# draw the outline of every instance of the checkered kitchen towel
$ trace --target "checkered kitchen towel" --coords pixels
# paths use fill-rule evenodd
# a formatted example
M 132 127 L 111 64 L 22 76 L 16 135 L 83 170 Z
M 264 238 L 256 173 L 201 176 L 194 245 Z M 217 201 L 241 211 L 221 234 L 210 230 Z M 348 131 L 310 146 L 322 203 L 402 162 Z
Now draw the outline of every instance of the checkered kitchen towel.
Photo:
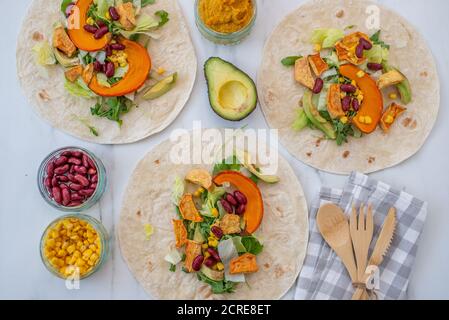
M 362 203 L 372 203 L 374 211 L 374 236 L 370 252 L 371 253 L 377 239 L 381 227 L 390 207 L 396 207 L 398 221 L 392 245 L 380 268 L 380 289 L 377 293 L 379 299 L 397 300 L 407 298 L 406 293 L 410 275 L 427 212 L 427 204 L 407 193 L 395 190 L 386 184 L 359 173 L 352 173 L 346 185 L 343 190 L 325 188 L 321 189 L 319 199 L 311 209 L 310 214 L 310 240 L 304 265 L 297 283 L 295 298 L 300 300 L 307 299 L 330 300 L 341 299 L 351 299 L 354 291 L 350 278 L 342 262 L 322 238 L 317 228 L 315 218 L 320 205 L 331 202 L 338 204 L 348 215 L 354 202 L 357 207 Z

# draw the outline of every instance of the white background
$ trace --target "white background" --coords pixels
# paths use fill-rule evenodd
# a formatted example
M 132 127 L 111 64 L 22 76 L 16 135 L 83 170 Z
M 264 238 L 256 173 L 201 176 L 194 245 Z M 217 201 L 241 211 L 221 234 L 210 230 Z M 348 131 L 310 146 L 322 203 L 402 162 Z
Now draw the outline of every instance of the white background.
M 252 34 L 244 43 L 234 47 L 216 46 L 202 39 L 194 24 L 193 0 L 179 0 L 190 27 L 199 62 L 197 80 L 192 96 L 179 118 L 164 132 L 138 143 L 124 146 L 102 146 L 85 143 L 55 130 L 35 115 L 21 92 L 16 75 L 15 47 L 18 32 L 30 0 L 10 1 L 0 0 L 3 10 L 0 26 L 2 36 L 0 54 L 0 96 L 1 100 L 0 143 L 0 298 L 46 299 L 50 298 L 73 299 L 144 299 L 148 297 L 131 275 L 121 258 L 115 239 L 115 224 L 118 220 L 122 196 L 129 177 L 138 161 L 157 144 L 168 138 L 171 130 L 178 128 L 192 128 L 192 120 L 201 120 L 209 127 L 240 127 L 246 124 L 254 128 L 266 128 L 266 123 L 259 108 L 249 118 L 239 123 L 233 123 L 222 120 L 210 110 L 202 68 L 204 61 L 211 56 L 219 56 L 234 63 L 255 78 L 265 40 L 275 26 L 285 15 L 303 2 L 299 0 L 260 0 L 258 19 Z M 414 24 L 427 40 L 436 58 L 442 86 L 442 100 L 439 118 L 435 128 L 423 149 L 412 158 L 399 166 L 371 175 L 396 187 L 404 189 L 429 203 L 428 216 L 409 289 L 410 297 L 424 299 L 449 298 L 449 183 L 447 167 L 449 163 L 448 139 L 449 135 L 449 121 L 447 84 L 449 80 L 448 56 L 449 0 L 390 0 L 380 2 L 396 10 Z M 45 204 L 36 188 L 36 173 L 41 160 L 54 149 L 69 145 L 84 146 L 96 154 L 104 161 L 108 171 L 109 184 L 101 203 L 88 212 L 94 216 L 100 217 L 111 235 L 113 248 L 112 254 L 104 267 L 95 275 L 81 283 L 81 289 L 72 291 L 65 289 L 64 282 L 51 275 L 41 263 L 38 248 L 41 235 L 46 226 L 61 214 Z M 313 201 L 321 185 L 341 187 L 346 178 L 319 172 L 297 161 L 281 150 L 293 167 L 304 188 L 309 203 Z

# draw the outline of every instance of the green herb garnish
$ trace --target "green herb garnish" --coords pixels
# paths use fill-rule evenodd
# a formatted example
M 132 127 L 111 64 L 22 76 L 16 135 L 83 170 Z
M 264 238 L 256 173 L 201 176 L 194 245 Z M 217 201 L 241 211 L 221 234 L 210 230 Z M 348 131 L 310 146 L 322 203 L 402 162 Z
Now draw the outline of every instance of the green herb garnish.
M 160 19 L 158 26 L 159 27 L 160 27 L 166 24 L 169 20 L 169 13 L 164 10 L 160 10 L 156 12 L 155 11 L 155 15 L 159 17 Z
M 246 237 L 242 237 L 241 241 L 247 252 L 252 254 L 257 255 L 261 253 L 263 249 L 263 245 L 258 241 L 258 239 L 253 236 L 244 236 Z
M 110 120 L 115 121 L 121 126 L 122 124 L 121 115 L 125 114 L 130 111 L 131 108 L 136 105 L 132 101 L 127 98 L 123 96 L 124 97 L 103 98 L 99 98 L 95 106 L 91 108 L 91 114 L 100 117 L 105 117 Z
M 290 56 L 281 60 L 281 63 L 285 66 L 291 66 L 295 65 L 296 61 L 297 60 L 303 57 L 301 56 Z
M 176 265 L 172 264 L 170 264 L 169 271 L 172 272 L 176 272 Z
M 374 44 L 381 45 L 381 47 L 388 49 L 390 49 L 390 45 L 387 44 L 381 40 L 380 41 L 381 30 L 379 30 L 371 36 L 370 39 Z
M 229 293 L 233 293 L 235 290 L 235 283 L 224 280 L 220 281 L 215 281 L 209 278 L 201 272 L 198 272 L 197 275 L 198 279 L 210 285 L 213 293 L 216 294 Z

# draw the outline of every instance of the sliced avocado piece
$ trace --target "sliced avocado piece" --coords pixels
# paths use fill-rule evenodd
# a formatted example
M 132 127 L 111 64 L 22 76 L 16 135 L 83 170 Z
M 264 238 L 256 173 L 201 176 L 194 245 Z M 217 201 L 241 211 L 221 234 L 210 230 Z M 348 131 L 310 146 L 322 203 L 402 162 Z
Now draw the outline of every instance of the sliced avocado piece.
M 293 127 L 294 130 L 299 132 L 300 131 L 307 127 L 309 121 L 305 113 L 303 108 L 300 108 L 297 113 L 297 116 L 294 123 L 292 127 Z
M 309 119 L 315 127 L 324 132 L 326 136 L 330 139 L 335 140 L 336 138 L 336 134 L 332 125 L 332 124 L 320 116 L 318 111 L 315 107 L 312 102 L 312 93 L 310 90 L 306 90 L 303 97 L 303 105 L 304 111 Z M 321 120 L 325 120 L 325 122 L 319 121 Z M 318 115 L 319 117 L 315 116 Z
M 401 102 L 406 105 L 410 103 L 412 99 L 412 91 L 410 83 L 407 77 L 399 70 L 390 66 L 385 60 L 382 64 L 384 72 L 396 71 L 402 75 L 405 80 L 398 84 L 396 86 L 401 98 Z
M 68 68 L 79 65 L 80 63 L 80 61 L 78 57 L 76 56 L 72 58 L 70 58 L 63 53 L 58 50 L 57 48 L 53 48 L 54 55 L 59 64 L 61 64 L 64 68 Z
M 239 121 L 249 116 L 255 110 L 257 103 L 257 91 L 254 81 L 244 72 L 232 64 L 217 57 L 211 57 L 206 62 L 204 66 L 204 71 L 208 86 L 208 91 L 210 104 L 215 113 L 226 120 L 235 121 Z
M 222 281 L 224 278 L 224 271 L 216 271 L 209 268 L 204 265 L 203 264 L 200 270 L 206 277 L 214 281 Z
M 236 150 L 236 154 L 240 163 L 242 163 L 245 168 L 250 172 L 261 180 L 267 183 L 272 184 L 278 183 L 280 180 L 280 178 L 274 175 L 268 175 L 264 174 L 258 170 L 257 169 L 253 163 L 252 163 L 250 154 L 248 152 L 241 150 Z
M 200 226 L 198 223 L 195 228 L 194 237 L 193 235 L 193 240 L 201 244 L 205 242 L 205 239 L 201 231 Z
M 162 96 L 172 89 L 174 86 L 177 80 L 177 73 L 175 73 L 161 80 L 154 85 L 146 91 L 143 97 L 144 99 L 149 100 L 153 100 L 158 98 Z

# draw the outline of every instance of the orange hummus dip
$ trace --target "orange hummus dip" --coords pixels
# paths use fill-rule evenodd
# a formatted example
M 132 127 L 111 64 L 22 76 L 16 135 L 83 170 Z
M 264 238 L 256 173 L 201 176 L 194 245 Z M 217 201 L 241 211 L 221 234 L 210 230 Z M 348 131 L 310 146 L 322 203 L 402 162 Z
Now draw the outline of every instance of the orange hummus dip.
M 200 0 L 198 5 L 201 19 L 206 26 L 217 32 L 224 33 L 231 33 L 236 32 L 244 28 L 251 20 L 254 14 L 253 0 Z

